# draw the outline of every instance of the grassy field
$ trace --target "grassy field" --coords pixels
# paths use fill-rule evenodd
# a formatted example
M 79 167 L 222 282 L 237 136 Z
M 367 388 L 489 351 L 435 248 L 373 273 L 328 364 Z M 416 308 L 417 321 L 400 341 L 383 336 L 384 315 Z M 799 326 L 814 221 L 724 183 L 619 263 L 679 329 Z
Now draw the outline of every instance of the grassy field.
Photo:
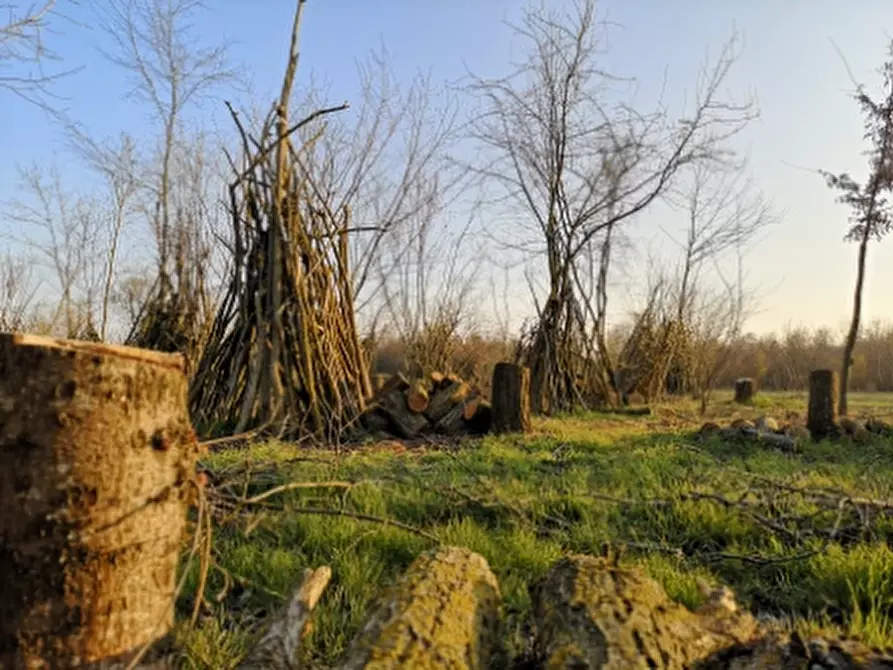
M 204 605 L 194 628 L 188 625 L 200 572 L 197 559 L 190 567 L 180 604 L 182 619 L 179 635 L 188 668 L 230 668 L 247 644 L 252 627 L 296 587 L 305 567 L 330 565 L 334 576 L 314 615 L 314 627 L 305 645 L 312 667 L 324 667 L 343 652 L 382 586 L 396 578 L 418 554 L 439 542 L 467 546 L 485 556 L 499 579 L 511 634 L 508 644 L 517 656 L 525 652 L 529 586 L 565 553 L 601 553 L 606 543 L 625 548 L 625 561 L 642 565 L 675 598 L 693 608 L 702 600 L 698 582 L 729 584 L 752 611 L 793 618 L 798 626 L 830 628 L 881 647 L 893 645 L 893 515 L 878 502 L 893 499 L 893 442 L 809 445 L 793 456 L 759 446 L 695 440 L 694 432 L 702 420 L 691 405 L 658 406 L 650 417 L 590 414 L 536 421 L 534 434 L 409 448 L 399 444 L 370 445 L 336 453 L 272 443 L 211 454 L 204 461 L 221 491 L 245 500 L 291 482 L 316 482 L 319 486 L 281 491 L 241 507 L 237 513 L 217 509 Z M 725 395 L 715 399 L 709 418 L 715 420 L 766 414 L 778 418 L 805 410 L 805 394 L 763 394 L 754 407 L 739 411 Z M 853 414 L 893 415 L 893 395 L 857 394 L 852 399 Z

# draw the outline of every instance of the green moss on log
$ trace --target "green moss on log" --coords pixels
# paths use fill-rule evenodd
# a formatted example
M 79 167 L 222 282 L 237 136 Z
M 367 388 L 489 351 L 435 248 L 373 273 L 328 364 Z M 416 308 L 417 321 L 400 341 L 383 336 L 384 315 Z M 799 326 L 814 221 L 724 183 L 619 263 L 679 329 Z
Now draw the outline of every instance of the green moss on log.
M 500 652 L 500 597 L 497 581 L 484 558 L 466 549 L 454 547 L 444 547 L 420 556 L 397 583 L 387 592 L 358 635 L 340 666 L 344 670 L 400 668 L 412 668 L 416 670 L 457 669 L 475 670 L 490 667 Z
M 585 556 L 573 556 L 558 562 L 534 591 L 534 618 L 537 630 L 537 652 L 542 668 L 555 669 L 560 668 L 618 670 L 622 668 L 684 668 L 708 657 L 717 651 L 747 641 L 757 630 L 757 623 L 750 615 L 740 612 L 729 594 L 720 591 L 703 610 L 692 612 L 670 600 L 663 589 L 639 570 L 619 567 L 605 559 Z

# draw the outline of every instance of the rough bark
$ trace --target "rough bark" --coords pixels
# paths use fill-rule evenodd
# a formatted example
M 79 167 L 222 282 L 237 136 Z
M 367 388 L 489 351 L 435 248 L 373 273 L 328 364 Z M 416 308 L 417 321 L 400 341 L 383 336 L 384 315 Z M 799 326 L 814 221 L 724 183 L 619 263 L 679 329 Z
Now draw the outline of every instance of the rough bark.
M 812 371 L 810 375 L 807 426 L 814 440 L 819 441 L 827 438 L 836 436 L 838 431 L 837 426 L 838 378 L 836 371 L 824 369 Z
M 436 424 L 452 409 L 457 405 L 461 405 L 472 390 L 469 386 L 460 380 L 452 382 L 447 386 L 435 393 L 431 399 L 425 414 L 432 424 Z
M 500 598 L 497 581 L 484 558 L 466 549 L 454 547 L 444 547 L 422 555 L 416 560 L 396 585 L 387 592 L 358 635 L 339 668 L 343 670 L 412 668 L 418 670 L 432 670 L 446 668 L 475 670 L 493 667 L 494 660 L 499 658 Z
M 440 433 L 446 435 L 457 435 L 467 432 L 467 422 L 470 417 L 473 416 L 479 402 L 476 391 L 472 391 L 469 395 L 450 409 L 435 425 L 435 430 Z
M 749 640 L 757 630 L 757 623 L 750 615 L 738 612 L 733 600 L 723 607 L 720 597 L 701 610 L 693 612 L 671 601 L 661 587 L 638 570 L 619 567 L 605 559 L 586 556 L 573 556 L 558 562 L 534 591 L 534 619 L 536 623 L 536 651 L 542 667 L 617 670 L 631 668 L 684 668 L 720 650 Z
M 748 378 L 740 378 L 735 381 L 734 389 L 735 393 L 734 402 L 741 404 L 747 403 L 752 400 L 755 393 L 756 385 L 755 380 Z
M 493 428 L 496 433 L 521 432 L 526 432 L 530 430 L 530 371 L 525 367 L 509 363 L 501 362 L 494 367 L 491 398 L 493 421 Z
M 379 399 L 390 395 L 395 391 L 403 392 L 411 385 L 404 375 L 400 373 L 396 373 L 382 382 L 378 391 L 374 394 L 374 398 Z
M 186 522 L 186 509 L 195 490 L 195 463 L 199 449 L 187 412 L 187 388 L 183 357 L 142 350 L 2 333 L 0 339 L 0 446 L 0 570 L 5 584 L 0 604 L 0 668 L 64 668 L 81 666 L 128 654 L 166 635 L 173 623 L 175 574 Z
M 421 413 L 425 411 L 429 404 L 429 395 L 427 387 L 423 380 L 417 380 L 406 389 L 405 393 L 407 406 L 409 410 L 415 413 Z

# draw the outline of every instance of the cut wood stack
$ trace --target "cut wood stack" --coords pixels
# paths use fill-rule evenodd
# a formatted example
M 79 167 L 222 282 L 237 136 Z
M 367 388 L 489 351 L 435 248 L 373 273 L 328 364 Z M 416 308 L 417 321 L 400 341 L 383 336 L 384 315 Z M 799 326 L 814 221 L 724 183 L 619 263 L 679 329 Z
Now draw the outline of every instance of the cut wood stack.
M 491 431 L 492 417 L 490 405 L 477 390 L 457 376 L 435 372 L 421 378 L 410 379 L 399 373 L 387 379 L 373 395 L 363 419 L 364 426 L 371 432 L 386 433 L 402 439 L 412 439 L 427 435 L 438 435 L 456 436 L 485 434 Z

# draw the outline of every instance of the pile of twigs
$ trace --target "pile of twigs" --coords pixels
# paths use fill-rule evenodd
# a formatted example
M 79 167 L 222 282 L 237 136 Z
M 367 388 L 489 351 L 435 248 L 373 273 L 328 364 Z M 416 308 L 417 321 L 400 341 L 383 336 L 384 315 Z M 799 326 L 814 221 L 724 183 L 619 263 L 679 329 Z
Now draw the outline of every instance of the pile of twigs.
M 251 136 L 230 107 L 242 140 L 243 168 L 230 161 L 237 176 L 230 189 L 233 241 L 230 285 L 217 314 L 193 384 L 190 401 L 194 421 L 206 429 L 240 432 L 261 427 L 280 435 L 337 439 L 359 418 L 369 391 L 368 367 L 354 320 L 354 305 L 348 255 L 348 211 L 332 211 L 328 197 L 317 189 L 306 166 L 308 151 L 322 133 L 322 129 L 303 146 L 293 146 L 294 133 L 323 116 L 347 108 L 347 104 L 318 111 L 293 126 L 288 123 L 288 105 L 298 60 L 297 35 L 303 3 L 299 3 L 294 25 L 289 61 L 280 99 L 263 124 L 259 137 Z

